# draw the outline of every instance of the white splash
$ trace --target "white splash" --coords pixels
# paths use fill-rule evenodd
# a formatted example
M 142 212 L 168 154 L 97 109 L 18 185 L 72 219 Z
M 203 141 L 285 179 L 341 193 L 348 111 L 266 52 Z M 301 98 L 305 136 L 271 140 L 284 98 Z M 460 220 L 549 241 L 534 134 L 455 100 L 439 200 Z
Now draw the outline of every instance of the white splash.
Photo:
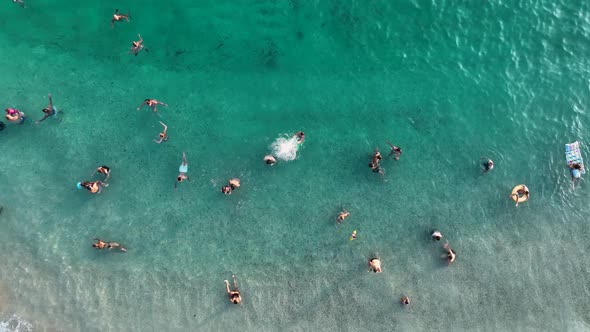
M 32 324 L 23 319 L 16 315 L 12 315 L 8 320 L 4 321 L 0 321 L 0 332 L 26 332 L 33 331 Z
M 278 138 L 272 143 L 271 147 L 273 155 L 277 158 L 287 161 L 294 160 L 296 157 L 299 146 L 297 142 L 297 137 L 294 136 L 289 138 L 283 137 Z

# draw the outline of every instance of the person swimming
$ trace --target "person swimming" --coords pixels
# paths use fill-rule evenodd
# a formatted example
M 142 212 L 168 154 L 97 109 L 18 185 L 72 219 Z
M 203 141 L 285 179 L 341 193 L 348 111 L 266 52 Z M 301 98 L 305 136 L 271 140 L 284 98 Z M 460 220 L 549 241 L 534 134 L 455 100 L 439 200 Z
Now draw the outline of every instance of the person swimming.
M 431 235 L 432 239 L 436 241 L 440 241 L 442 238 L 442 233 L 440 231 L 436 230 L 434 230 Z
M 4 130 L 6 126 L 4 122 L 0 121 L 0 131 Z
M 150 51 L 146 48 L 144 48 L 143 41 L 143 40 L 140 34 L 138 34 L 139 40 L 137 41 L 132 41 L 132 47 L 130 51 L 127 53 L 132 54 L 136 55 L 137 57 L 138 53 L 145 49 L 146 53 Z
M 158 143 L 159 145 L 163 140 L 164 142 L 168 140 L 167 130 L 167 126 L 161 121 L 159 121 L 162 126 L 164 127 L 163 131 L 159 134 L 159 139 L 158 141 L 154 139 L 154 142 Z
M 155 114 L 157 111 L 157 107 L 158 105 L 162 105 L 167 107 L 168 105 L 155 99 L 145 99 L 143 103 L 136 109 L 139 110 L 145 105 L 149 106 L 148 107 L 152 108 L 152 110 Z
M 298 144 L 302 144 L 303 143 L 305 139 L 305 135 L 303 131 L 299 131 L 293 136 L 297 138 L 297 142 Z
M 343 208 L 342 209 L 341 213 L 340 211 L 336 219 L 337 223 L 340 224 L 351 214 Z
M 382 157 L 379 151 L 377 150 L 375 150 L 375 151 L 371 158 L 371 163 L 374 164 L 378 164 L 382 159 Z
M 127 14 L 121 14 L 118 9 L 116 9 L 111 21 L 111 26 L 113 29 L 114 25 L 114 22 L 125 20 L 128 22 L 129 22 L 129 18 L 131 17 L 129 13 Z
M 454 261 L 456 257 L 456 252 L 450 247 L 448 243 L 444 243 L 443 247 L 446 251 L 446 255 L 445 255 L 448 265 L 449 265 L 454 262 Z
M 352 232 L 350 237 L 349 238 L 350 241 L 352 241 L 356 239 L 357 237 L 357 232 L 356 230 L 352 230 L 354 231 Z
M 266 164 L 271 166 L 275 164 L 277 162 L 276 158 L 272 155 L 266 155 L 263 160 Z
M 6 112 L 5 117 L 8 121 L 15 123 L 22 124 L 26 119 L 26 117 L 24 113 L 18 110 L 11 108 L 6 108 L 5 111 Z
M 92 247 L 97 249 L 100 250 L 106 248 L 107 244 L 103 241 L 97 238 L 93 240 L 98 241 L 92 244 Z
M 37 124 L 45 120 L 50 117 L 57 117 L 57 111 L 53 105 L 52 100 L 52 95 L 50 94 L 48 94 L 49 103 L 47 107 L 45 107 L 42 111 L 44 114 L 43 118 L 39 119 L 41 120 L 36 121 L 36 125 Z
M 375 273 L 381 273 L 382 271 L 381 266 L 381 262 L 379 258 L 371 258 L 368 263 L 369 269 L 370 272 L 371 270 Z
M 582 165 L 578 163 L 574 162 L 573 162 L 567 165 L 569 169 L 570 167 L 571 173 L 572 185 L 575 189 L 575 182 L 576 178 L 581 178 L 580 171 L 582 169 Z
M 410 304 L 410 300 L 408 296 L 402 296 L 400 300 L 401 304 L 404 305 L 408 305 Z
M 230 186 L 228 185 L 226 185 L 221 188 L 221 192 L 226 195 L 230 195 L 232 192 L 232 190 Z
M 181 182 L 186 179 L 189 181 L 191 180 L 187 174 L 188 170 L 188 163 L 187 161 L 185 152 L 183 152 L 182 157 L 182 163 L 179 168 L 179 174 L 177 177 L 175 184 L 175 189 L 177 188 L 177 184 Z
M 484 174 L 490 171 L 494 168 L 494 162 L 490 159 L 486 157 L 481 157 L 480 160 L 482 169 Z
M 388 141 L 387 140 L 388 145 L 390 145 L 391 150 L 388 156 L 388 157 L 393 155 L 395 160 L 399 160 L 400 157 L 402 153 L 402 149 L 394 145 Z
M 12 0 L 12 2 L 18 4 L 22 7 L 25 8 L 25 5 L 24 0 Z
M 107 166 L 104 165 L 102 166 L 97 167 L 96 172 L 100 173 L 101 174 L 105 175 L 105 179 L 104 180 L 105 182 L 108 181 L 108 180 L 110 176 L 110 168 Z
M 237 178 L 233 178 L 228 181 L 228 184 L 232 190 L 236 190 L 235 189 L 240 187 L 240 180 Z
M 226 285 L 226 290 L 229 296 L 229 299 L 231 303 L 237 304 L 241 303 L 241 297 L 240 293 L 238 289 L 237 280 L 235 276 L 236 275 L 232 275 L 233 281 L 233 286 L 234 290 L 230 289 L 229 281 L 228 280 L 224 280 L 224 281 Z
M 79 190 L 83 188 L 89 191 L 93 194 L 101 193 L 103 187 L 108 187 L 108 184 L 100 181 L 94 181 L 92 182 L 86 181 L 82 182 L 79 182 L 77 186 L 78 186 Z

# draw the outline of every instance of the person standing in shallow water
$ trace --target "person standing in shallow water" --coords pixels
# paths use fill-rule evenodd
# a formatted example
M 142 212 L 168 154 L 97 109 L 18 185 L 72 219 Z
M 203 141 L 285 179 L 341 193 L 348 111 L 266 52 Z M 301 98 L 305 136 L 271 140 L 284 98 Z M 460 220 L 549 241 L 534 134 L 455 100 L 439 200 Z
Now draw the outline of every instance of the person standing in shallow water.
M 235 275 L 232 275 L 233 281 L 233 286 L 234 290 L 230 289 L 229 281 L 227 280 L 223 280 L 226 285 L 226 290 L 229 297 L 230 302 L 237 304 L 241 303 L 241 297 L 240 293 L 238 289 L 237 281 Z
M 182 163 L 179 168 L 179 174 L 177 177 L 175 184 L 175 189 L 177 188 L 177 184 L 185 180 L 185 179 L 189 181 L 191 180 L 187 174 L 188 170 L 188 163 L 187 161 L 185 152 L 183 152 L 182 157 Z

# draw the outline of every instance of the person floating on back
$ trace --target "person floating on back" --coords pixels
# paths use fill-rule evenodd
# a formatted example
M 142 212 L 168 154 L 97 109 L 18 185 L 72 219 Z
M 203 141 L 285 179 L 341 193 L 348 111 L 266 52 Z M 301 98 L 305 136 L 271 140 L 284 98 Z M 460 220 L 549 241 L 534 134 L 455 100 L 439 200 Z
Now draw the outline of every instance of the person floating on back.
M 49 117 L 57 117 L 57 111 L 53 105 L 52 101 L 52 97 L 51 94 L 48 94 L 48 98 L 49 102 L 48 106 L 43 109 L 42 112 L 44 113 L 44 117 L 36 122 L 37 124 L 43 121 Z
M 5 117 L 7 120 L 13 123 L 21 124 L 25 122 L 26 118 L 25 113 L 13 108 L 6 108 L 5 111 L 6 112 Z
M 155 99 L 145 99 L 143 103 L 136 109 L 139 110 L 145 105 L 146 105 L 151 108 L 154 113 L 158 112 L 157 111 L 157 107 L 158 105 L 162 105 L 167 107 L 168 105 Z
M 164 141 L 165 143 L 168 139 L 167 130 L 167 126 L 162 122 L 160 120 L 160 123 L 163 127 L 164 128 L 162 132 L 159 135 L 159 140 L 156 140 L 154 139 L 155 142 L 159 144 Z
M 232 275 L 233 281 L 233 286 L 234 290 L 230 289 L 229 281 L 227 280 L 223 280 L 226 285 L 226 290 L 229 296 L 229 299 L 231 303 L 237 304 L 241 303 L 241 297 L 240 293 L 238 289 L 237 281 L 235 275 Z
M 402 149 L 394 145 L 388 141 L 387 140 L 387 144 L 390 145 L 391 149 L 391 150 L 388 156 L 394 156 L 394 159 L 398 161 L 402 153 Z
M 182 157 L 182 163 L 179 168 L 179 174 L 177 177 L 175 184 L 175 189 L 177 188 L 177 184 L 185 180 L 185 179 L 189 181 L 191 180 L 187 174 L 188 170 L 188 163 L 187 161 L 185 152 L 183 152 Z
M 137 41 L 132 41 L 132 47 L 130 51 L 127 53 L 132 54 L 136 55 L 137 57 L 138 53 L 145 49 L 146 53 L 150 51 L 146 48 L 144 48 L 143 41 L 143 40 L 140 34 L 138 34 L 139 40 Z
M 124 20 L 128 22 L 129 22 L 130 14 L 121 14 L 118 9 L 116 9 L 111 21 L 111 26 L 113 29 L 114 25 L 114 22 L 116 22 Z

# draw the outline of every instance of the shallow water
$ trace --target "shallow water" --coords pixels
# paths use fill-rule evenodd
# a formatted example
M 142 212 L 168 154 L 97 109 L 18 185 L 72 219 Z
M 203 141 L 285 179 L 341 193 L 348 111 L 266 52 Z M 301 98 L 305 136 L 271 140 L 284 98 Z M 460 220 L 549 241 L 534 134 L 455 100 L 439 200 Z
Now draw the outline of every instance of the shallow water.
M 489 2 L 475 6 L 444 1 L 266 1 L 249 0 L 234 4 L 211 1 L 165 3 L 129 1 L 117 5 L 122 12 L 131 11 L 133 21 L 110 28 L 109 21 L 115 5 L 29 1 L 24 9 L 8 2 L 3 5 L 0 35 L 2 102 L 38 120 L 50 91 L 61 114 L 40 124 L 10 125 L 1 133 L 0 201 L 4 208 L 0 220 L 0 331 L 197 330 L 351 330 L 389 330 L 518 331 L 590 330 L 588 231 L 588 189 L 585 180 L 573 191 L 564 161 L 563 144 L 580 139 L 586 157 L 588 129 L 590 4 L 582 1 Z M 303 130 L 307 139 L 294 161 L 281 161 L 271 168 L 261 162 L 276 138 Z M 76 182 L 89 179 L 94 167 L 105 164 L 112 168 L 110 186 L 97 196 L 75 189 Z M 385 176 L 373 174 L 367 166 L 373 148 L 388 154 L 387 139 L 404 150 L 400 161 L 384 160 Z M 428 241 L 431 229 L 439 228 L 459 256 L 452 267 L 445 266 L 441 244 Z M 244 303 L 236 307 L 227 301 L 223 281 L 237 274 Z M 531 200 L 515 208 L 508 196 L 513 185 L 524 183 L 531 189 Z M 123 243 L 128 253 L 93 251 L 94 237 Z M 173 187 L 182 152 L 187 151 L 191 181 Z M 159 108 L 160 117 L 137 106 L 146 98 L 156 98 L 171 105 Z M 134 57 L 126 53 L 139 31 L 150 51 Z M 382 274 L 366 273 L 366 258 L 377 254 L 384 260 Z M 242 186 L 228 197 L 218 191 L 231 177 L 240 177 Z M 492 157 L 497 167 L 482 177 L 477 163 L 481 156 Z M 152 142 L 160 130 L 159 119 L 169 126 L 170 141 L 159 145 Z M 352 214 L 338 227 L 334 219 L 342 205 Z M 409 295 L 413 304 L 405 308 L 397 304 L 401 295 Z M 358 240 L 347 240 L 356 228 Z

